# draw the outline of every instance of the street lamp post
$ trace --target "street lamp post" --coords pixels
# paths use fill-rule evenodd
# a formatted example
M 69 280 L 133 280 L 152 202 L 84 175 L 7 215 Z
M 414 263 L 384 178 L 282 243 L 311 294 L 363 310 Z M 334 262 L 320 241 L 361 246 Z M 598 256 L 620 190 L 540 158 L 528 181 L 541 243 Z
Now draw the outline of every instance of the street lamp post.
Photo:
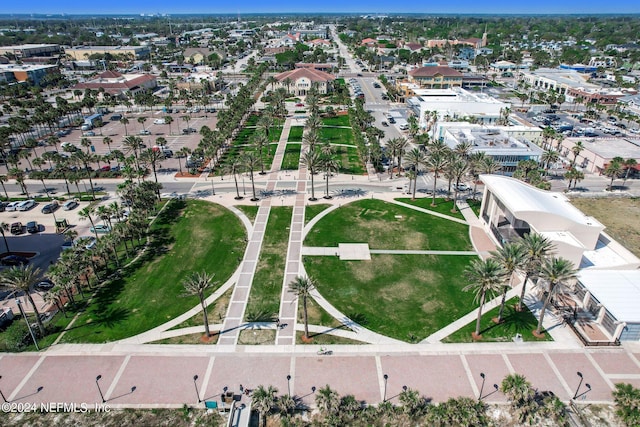
M 212 195 L 216 196 L 215 195 L 215 192 L 213 180 L 213 176 L 211 179 Z
M 99 384 L 99 380 L 103 377 L 101 375 L 97 375 L 95 382 L 99 392 L 102 402 L 103 403 L 107 402 L 106 401 L 102 392 L 101 388 Z
M 30 324 L 28 320 L 20 299 L 16 297 L 16 303 L 27 325 L 28 329 L 33 341 L 37 351 L 41 350 L 39 349 L 37 341 Z
M 194 385 L 198 401 L 199 404 L 202 400 L 201 401 L 200 397 L 196 381 L 197 381 L 198 377 L 199 379 L 198 375 L 194 375 L 193 377 Z
M 384 389 L 383 398 L 383 402 L 386 402 L 387 383 L 388 379 L 388 375 L 386 374 L 383 375 L 384 383 Z
M 482 379 L 481 387 L 478 399 L 479 401 L 482 400 L 483 389 L 485 384 L 485 375 L 482 371 L 480 374 L 480 376 Z
M 288 390 L 288 395 L 291 396 L 290 384 L 291 376 L 292 375 L 288 375 L 286 376 L 287 380 Z
M 583 374 L 579 371 L 575 373 L 577 374 L 577 375 L 580 379 L 579 383 L 574 394 L 573 399 L 577 399 L 575 398 L 577 397 L 581 386 L 584 378 L 583 379 Z
M 8 401 L 0 389 L 0 395 L 2 398 L 4 402 L 4 403 L 8 403 Z M 2 377 L 3 376 L 0 376 L 0 380 Z

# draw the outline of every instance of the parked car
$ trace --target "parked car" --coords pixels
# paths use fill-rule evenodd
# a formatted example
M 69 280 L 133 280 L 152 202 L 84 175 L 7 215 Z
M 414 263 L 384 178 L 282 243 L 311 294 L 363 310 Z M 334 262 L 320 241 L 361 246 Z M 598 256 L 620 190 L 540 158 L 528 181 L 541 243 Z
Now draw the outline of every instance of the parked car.
M 184 134 L 188 134 L 195 133 L 197 132 L 195 128 L 194 128 L 188 127 L 190 128 L 186 128 L 182 129 L 182 133 Z
M 1 202 L 0 203 L 0 212 L 4 212 L 6 207 L 7 203 Z
M 67 211 L 71 210 L 78 206 L 78 202 L 77 202 L 74 200 L 69 200 L 63 204 L 63 208 L 66 212 Z
M 115 114 L 110 117 L 110 120 L 114 121 L 118 121 L 124 117 L 120 114 Z
M 16 211 L 17 209 L 17 205 L 21 202 L 17 201 L 13 201 L 15 202 L 10 202 L 6 204 L 5 209 L 7 211 Z
M 95 132 L 93 131 L 88 131 L 84 133 L 84 136 L 96 136 Z
M 388 122 L 384 121 L 381 122 L 382 126 L 387 127 L 389 126 Z
M 52 289 L 56 285 L 49 279 L 44 279 L 38 283 L 34 286 L 36 290 L 43 291 L 47 291 Z
M 296 103 L 295 106 L 298 107 L 304 107 L 304 104 L 302 103 Z
M 139 133 L 141 135 L 151 135 L 151 132 L 149 130 L 143 129 L 144 130 L 140 130 Z
M 59 208 L 59 205 L 57 201 L 52 201 L 52 202 L 45 205 L 43 207 L 41 210 L 41 211 L 43 214 L 47 214 L 52 213 Z
M 97 243 L 96 237 L 92 236 L 82 236 L 77 238 L 74 241 L 74 246 L 80 245 L 84 246 L 85 249 L 89 250 L 94 248 Z
M 22 234 L 23 232 L 23 226 L 21 222 L 15 222 L 11 224 L 10 229 L 11 234 L 17 235 L 18 234 Z
M 157 118 L 159 119 L 155 119 L 153 123 L 159 125 L 167 124 L 165 123 L 165 118 Z
M 17 206 L 16 209 L 18 211 L 25 211 L 29 210 L 35 206 L 36 206 L 36 202 L 31 199 L 20 202 Z
M 29 259 L 25 257 L 17 255 L 8 255 L 1 259 L 0 262 L 2 265 L 13 266 L 24 265 L 28 263 L 29 263 Z
M 26 228 L 27 232 L 31 234 L 39 232 L 39 223 L 38 225 L 37 221 L 29 221 L 28 223 L 27 221 Z
M 465 183 L 461 183 L 455 186 L 458 191 L 467 191 L 469 189 L 468 185 L 464 184 Z
M 90 227 L 90 232 L 94 233 L 98 233 L 105 234 L 110 232 L 111 230 L 111 228 L 107 225 L 100 224 Z

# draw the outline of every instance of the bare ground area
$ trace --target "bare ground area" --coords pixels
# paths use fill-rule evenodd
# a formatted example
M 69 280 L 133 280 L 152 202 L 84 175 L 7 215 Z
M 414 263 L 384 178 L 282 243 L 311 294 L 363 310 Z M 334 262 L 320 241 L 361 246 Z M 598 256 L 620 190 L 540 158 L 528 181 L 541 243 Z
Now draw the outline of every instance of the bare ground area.
M 610 235 L 637 256 L 640 256 L 640 198 L 576 198 L 571 200 L 575 206 L 586 214 L 594 217 L 604 225 L 606 226 L 605 232 Z

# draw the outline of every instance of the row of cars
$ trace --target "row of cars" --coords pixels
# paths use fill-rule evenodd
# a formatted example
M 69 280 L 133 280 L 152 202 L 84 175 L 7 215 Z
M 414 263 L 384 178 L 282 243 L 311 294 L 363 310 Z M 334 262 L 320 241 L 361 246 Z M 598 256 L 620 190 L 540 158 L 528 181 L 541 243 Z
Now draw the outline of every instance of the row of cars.
M 32 199 L 22 201 L 4 202 L 0 202 L 0 212 L 25 211 L 30 210 L 37 205 L 36 201 Z M 44 205 L 41 210 L 42 213 L 47 214 L 51 213 L 58 209 L 60 206 L 58 202 L 54 200 L 51 202 Z M 67 211 L 71 210 L 78 206 L 78 202 L 74 200 L 69 200 L 62 205 L 62 208 Z

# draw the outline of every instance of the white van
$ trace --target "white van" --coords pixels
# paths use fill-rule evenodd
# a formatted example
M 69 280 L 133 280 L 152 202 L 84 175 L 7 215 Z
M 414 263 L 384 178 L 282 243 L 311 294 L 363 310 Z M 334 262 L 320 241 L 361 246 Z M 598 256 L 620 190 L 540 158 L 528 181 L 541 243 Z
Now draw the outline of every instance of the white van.
M 166 123 L 164 118 L 159 118 L 154 120 L 154 124 L 159 125 L 167 124 Z
M 409 129 L 409 125 L 407 123 L 403 123 L 398 126 L 400 130 L 407 130 Z

